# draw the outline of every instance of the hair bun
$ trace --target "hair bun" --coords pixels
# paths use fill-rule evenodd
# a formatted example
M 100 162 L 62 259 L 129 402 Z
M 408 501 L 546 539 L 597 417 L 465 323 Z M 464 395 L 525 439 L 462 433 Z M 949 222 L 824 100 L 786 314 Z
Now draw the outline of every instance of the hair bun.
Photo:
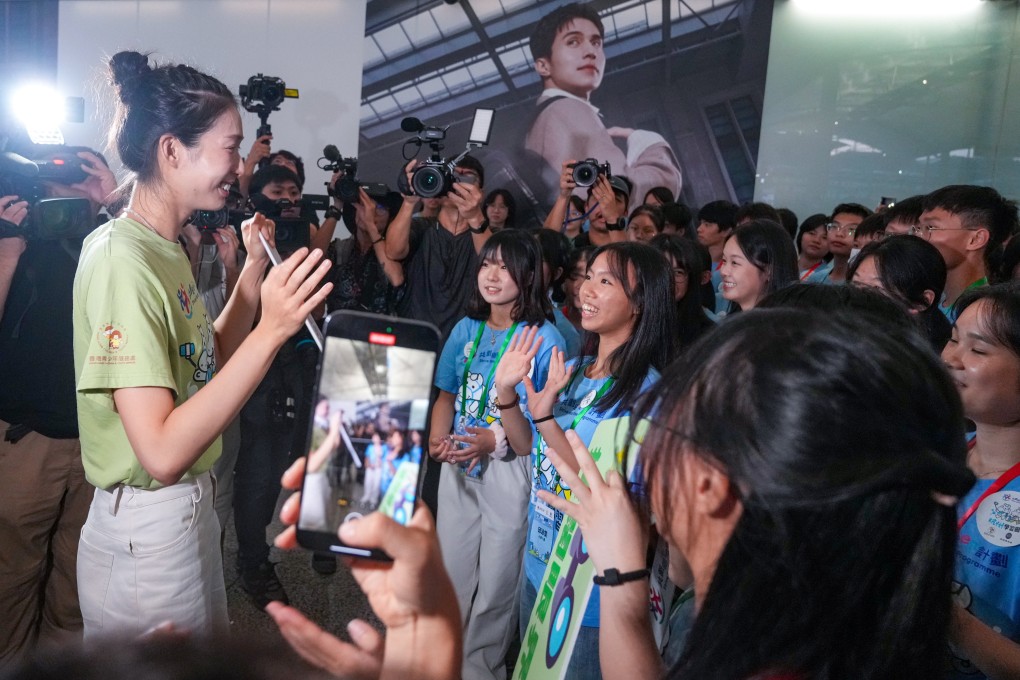
M 116 54 L 109 60 L 109 67 L 113 83 L 118 89 L 121 100 L 126 102 L 130 100 L 135 89 L 136 84 L 140 78 L 152 70 L 149 64 L 147 55 L 132 51 L 123 51 Z

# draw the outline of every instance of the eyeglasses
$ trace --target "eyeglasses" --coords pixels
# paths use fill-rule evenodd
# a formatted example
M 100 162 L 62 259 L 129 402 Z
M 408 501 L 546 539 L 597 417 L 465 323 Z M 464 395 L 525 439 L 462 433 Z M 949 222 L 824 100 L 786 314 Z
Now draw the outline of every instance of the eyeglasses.
M 857 225 L 843 225 L 837 222 L 830 222 L 825 225 L 827 232 L 844 233 L 850 236 L 854 235 Z
M 910 227 L 908 231 L 909 235 L 919 236 L 926 240 L 930 240 L 931 234 L 934 231 L 947 231 L 968 230 L 972 230 L 971 228 L 963 227 L 958 228 L 937 226 L 928 224 L 919 224 Z

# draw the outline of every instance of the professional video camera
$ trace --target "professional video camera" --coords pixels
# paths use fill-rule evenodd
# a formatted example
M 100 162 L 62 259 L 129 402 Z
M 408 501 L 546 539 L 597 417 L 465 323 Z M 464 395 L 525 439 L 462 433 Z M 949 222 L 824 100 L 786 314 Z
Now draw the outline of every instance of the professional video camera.
M 572 168 L 572 179 L 577 186 L 584 187 L 588 187 L 594 185 L 599 175 L 604 175 L 608 178 L 612 176 L 610 164 L 607 162 L 601 164 L 595 159 L 589 158 L 585 160 L 571 164 L 568 167 Z
M 90 201 L 86 198 L 46 198 L 47 193 L 43 182 L 47 181 L 67 185 L 79 184 L 90 176 L 82 169 L 82 160 L 75 154 L 80 148 L 61 146 L 47 146 L 45 157 L 32 160 L 11 151 L 0 151 L 0 196 L 16 195 L 20 199 L 28 202 L 28 213 L 20 226 L 0 218 L 0 237 L 21 236 L 33 240 L 48 240 L 83 237 L 95 227 L 93 211 Z M 0 138 L 0 149 L 4 148 L 6 140 Z
M 323 157 L 319 159 L 317 164 L 319 168 L 328 172 L 342 172 L 343 174 L 337 181 L 334 186 L 328 188 L 329 195 L 336 197 L 345 203 L 350 203 L 357 200 L 360 181 L 357 177 L 358 161 L 357 157 L 343 157 L 335 145 L 330 144 L 323 148 Z
M 195 211 L 190 221 L 204 234 L 210 234 L 221 227 L 233 227 L 241 239 L 241 224 L 254 216 L 255 212 L 260 212 L 275 223 L 275 237 L 277 249 L 280 253 L 289 253 L 309 245 L 309 220 L 300 216 L 301 208 L 305 203 L 304 199 L 296 203 L 286 199 L 275 201 L 261 194 L 253 194 L 248 201 L 244 201 L 240 194 L 232 189 L 227 205 L 222 209 L 215 211 Z M 318 199 L 310 195 L 308 199 Z
M 472 150 L 488 143 L 494 111 L 490 109 L 476 109 L 469 138 L 465 150 L 454 159 L 448 160 L 442 157 L 441 153 L 449 126 L 444 128 L 424 125 L 419 119 L 411 117 L 403 118 L 400 128 L 406 132 L 416 132 L 416 136 L 405 142 L 405 149 L 408 144 L 416 144 L 418 148 L 417 154 L 423 144 L 428 144 L 432 151 L 431 157 L 418 164 L 412 173 L 409 187 L 403 169 L 398 177 L 398 189 L 405 194 L 409 193 L 425 198 L 436 198 L 447 194 L 455 182 L 473 180 L 456 175 L 454 170 L 458 162 Z M 410 160 L 413 156 L 409 157 L 404 153 L 405 160 Z
M 260 120 L 260 126 L 256 132 L 256 139 L 272 133 L 268 120 L 270 113 L 277 110 L 285 98 L 299 98 L 299 90 L 294 88 L 287 88 L 285 83 L 280 77 L 268 76 L 259 73 L 248 79 L 247 83 L 239 86 L 239 93 L 242 104 L 246 110 L 257 114 Z M 260 162 L 260 168 L 268 163 L 267 159 Z

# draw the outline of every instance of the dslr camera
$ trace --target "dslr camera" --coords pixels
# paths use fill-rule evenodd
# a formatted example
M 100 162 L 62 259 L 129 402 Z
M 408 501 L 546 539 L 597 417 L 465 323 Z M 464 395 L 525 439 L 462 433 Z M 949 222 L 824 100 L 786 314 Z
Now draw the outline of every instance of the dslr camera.
M 0 196 L 16 195 L 21 200 L 28 201 L 28 214 L 19 226 L 0 218 L 0 238 L 21 236 L 29 240 L 49 240 L 82 238 L 95 228 L 93 209 L 88 198 L 46 198 L 47 192 L 43 182 L 47 181 L 67 185 L 78 184 L 90 176 L 82 169 L 83 161 L 76 155 L 77 147 L 49 147 L 45 157 L 33 160 L 19 154 L 8 151 L 0 152 Z
M 588 159 L 574 163 L 567 167 L 572 167 L 572 179 L 577 186 L 584 187 L 588 187 L 594 185 L 597 180 L 599 175 L 604 175 L 608 178 L 612 176 L 610 164 L 607 162 L 600 164 L 595 158 L 588 158 Z
M 232 188 L 228 205 L 217 211 L 199 210 L 192 215 L 191 221 L 203 234 L 203 240 L 207 232 L 212 232 L 223 227 L 232 227 L 242 239 L 241 224 L 254 216 L 255 212 L 260 212 L 275 223 L 275 238 L 277 250 L 282 254 L 287 254 L 309 245 L 309 221 L 300 215 L 303 201 L 295 202 L 285 199 L 275 201 L 260 194 L 253 194 L 246 204 Z
M 456 164 L 473 149 L 482 147 L 488 143 L 494 111 L 490 109 L 476 109 L 471 130 L 465 151 L 452 160 L 445 159 L 441 154 L 448 127 L 426 126 L 417 118 L 405 118 L 401 123 L 402 131 L 418 133 L 404 144 L 416 144 L 419 150 L 426 143 L 433 151 L 428 159 L 419 163 L 412 173 L 409 186 L 404 171 L 399 172 L 397 185 L 400 191 L 405 194 L 412 194 L 424 198 L 435 198 L 447 195 L 455 182 L 473 182 L 475 178 L 458 175 L 455 171 Z M 405 153 L 405 160 L 411 159 Z
M 239 86 L 239 94 L 243 107 L 248 111 L 257 114 L 260 120 L 260 126 L 256 133 L 256 138 L 272 134 L 268 119 L 271 112 L 278 110 L 285 98 L 299 98 L 299 91 L 294 88 L 287 88 L 285 83 L 280 77 L 268 76 L 259 73 L 248 79 L 247 83 Z

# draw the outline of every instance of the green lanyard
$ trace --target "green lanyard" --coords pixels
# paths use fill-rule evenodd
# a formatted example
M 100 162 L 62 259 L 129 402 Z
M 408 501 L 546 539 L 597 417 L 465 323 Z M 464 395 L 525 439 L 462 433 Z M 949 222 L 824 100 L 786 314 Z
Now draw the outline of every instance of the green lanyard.
M 609 377 L 605 383 L 599 388 L 591 402 L 580 411 L 574 418 L 569 429 L 575 429 L 587 413 L 601 398 L 611 388 L 615 381 L 614 377 Z M 576 379 L 584 370 L 589 364 L 579 365 L 561 394 L 568 394 L 572 388 Z M 544 453 L 544 439 L 539 432 L 537 447 L 537 463 L 538 469 L 541 469 L 542 460 Z M 559 481 L 559 476 L 557 473 L 555 477 L 557 484 Z
M 483 385 L 483 391 L 480 399 L 479 418 L 483 418 L 487 404 L 490 385 L 499 362 L 505 352 L 514 333 L 518 326 L 519 322 L 515 322 L 509 329 L 496 358 Z M 477 352 L 486 325 L 484 321 L 479 327 L 466 363 L 462 379 L 460 416 L 466 416 L 467 382 L 470 368 Z

